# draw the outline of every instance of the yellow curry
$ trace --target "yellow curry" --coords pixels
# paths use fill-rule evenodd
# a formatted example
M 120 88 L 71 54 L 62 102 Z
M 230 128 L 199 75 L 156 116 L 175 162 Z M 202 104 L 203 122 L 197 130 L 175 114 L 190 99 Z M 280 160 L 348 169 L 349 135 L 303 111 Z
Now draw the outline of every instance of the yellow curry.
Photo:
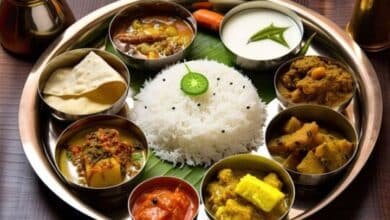
M 115 185 L 120 183 L 127 179 L 132 177 L 139 173 L 146 160 L 146 152 L 144 147 L 138 140 L 125 130 L 110 128 L 94 127 L 96 128 L 87 129 L 72 137 L 62 148 L 60 156 L 59 165 L 60 169 L 67 178 L 73 182 L 82 185 L 86 185 L 92 187 L 105 187 Z
M 271 172 L 269 173 L 259 173 L 258 171 L 246 170 L 241 170 L 223 169 L 218 172 L 217 180 L 212 182 L 207 185 L 207 194 L 205 204 L 208 208 L 218 220 L 256 220 L 279 219 L 288 209 L 288 196 L 283 191 L 284 184 L 278 176 L 277 174 Z

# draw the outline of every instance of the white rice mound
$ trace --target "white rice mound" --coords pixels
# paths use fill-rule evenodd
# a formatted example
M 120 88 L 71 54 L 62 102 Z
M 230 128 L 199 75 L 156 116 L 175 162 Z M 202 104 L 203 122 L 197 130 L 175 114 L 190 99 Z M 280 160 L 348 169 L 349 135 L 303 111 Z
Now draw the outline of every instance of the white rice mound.
M 181 164 L 196 165 L 208 165 L 230 155 L 249 152 L 262 144 L 263 126 L 266 115 L 265 106 L 258 95 L 257 90 L 248 78 L 232 68 L 214 61 L 202 60 L 185 62 L 192 71 L 201 73 L 206 76 L 209 82 L 209 87 L 206 93 L 198 96 L 189 96 L 180 89 L 180 81 L 187 71 L 183 63 L 173 65 L 162 71 L 152 81 L 146 81 L 139 94 L 135 96 L 134 108 L 130 118 L 144 130 L 149 145 L 161 159 Z

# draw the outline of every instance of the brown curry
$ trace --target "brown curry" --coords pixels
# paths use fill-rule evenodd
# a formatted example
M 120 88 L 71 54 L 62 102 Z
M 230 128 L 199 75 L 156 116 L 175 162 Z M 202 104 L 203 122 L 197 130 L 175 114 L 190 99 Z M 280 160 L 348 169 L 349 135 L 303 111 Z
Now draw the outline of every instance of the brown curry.
M 354 87 L 354 81 L 351 73 L 339 65 L 331 61 L 321 57 L 313 56 L 307 56 L 294 61 L 291 65 L 288 71 L 280 75 L 276 85 L 279 92 L 284 98 L 293 103 L 307 103 L 320 104 L 332 107 L 336 107 L 346 101 L 353 95 Z

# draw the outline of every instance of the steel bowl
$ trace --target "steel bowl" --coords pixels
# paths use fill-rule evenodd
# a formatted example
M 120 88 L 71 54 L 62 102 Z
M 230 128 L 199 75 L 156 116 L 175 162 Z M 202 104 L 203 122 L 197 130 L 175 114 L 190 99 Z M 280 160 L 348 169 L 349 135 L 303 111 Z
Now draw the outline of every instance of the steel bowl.
M 115 50 L 123 61 L 133 68 L 140 69 L 156 71 L 168 65 L 175 63 L 180 60 L 184 57 L 195 38 L 197 31 L 197 24 L 194 18 L 190 12 L 182 6 L 177 3 L 159 0 L 155 0 L 145 1 L 139 0 L 132 3 L 116 14 L 110 23 L 109 28 L 109 38 L 112 45 Z M 163 14 L 171 16 L 177 16 L 181 18 L 187 22 L 191 27 L 193 31 L 193 37 L 190 44 L 185 47 L 184 49 L 179 51 L 172 55 L 160 58 L 154 59 L 141 58 L 130 55 L 120 50 L 116 45 L 113 39 L 113 37 L 116 33 L 117 28 L 120 27 L 123 20 L 132 20 L 146 14 L 155 14 L 159 15 Z
M 277 98 L 282 107 L 283 108 L 287 108 L 295 105 L 304 104 L 319 104 L 317 103 L 295 103 L 283 96 L 280 92 L 277 85 L 280 80 L 281 76 L 287 72 L 293 62 L 303 58 L 306 57 L 317 57 L 327 62 L 338 66 L 344 69 L 350 73 L 353 79 L 353 91 L 352 91 L 350 96 L 339 104 L 335 106 L 329 106 L 333 109 L 340 112 L 346 108 L 349 104 L 353 98 L 356 92 L 357 88 L 357 82 L 356 77 L 354 72 L 351 68 L 339 61 L 332 58 L 321 56 L 303 56 L 305 57 L 300 56 L 302 57 L 297 57 L 289 60 L 284 63 L 281 65 L 279 67 L 276 71 L 274 77 L 274 86 Z
M 69 125 L 59 136 L 52 157 L 54 160 L 54 167 L 61 180 L 70 186 L 74 190 L 86 196 L 86 197 L 102 199 L 109 198 L 105 203 L 114 203 L 121 200 L 126 199 L 128 194 L 138 181 L 138 179 L 142 173 L 149 157 L 149 150 L 145 135 L 139 127 L 130 121 L 122 117 L 114 115 L 98 115 L 81 119 Z M 59 165 L 61 152 L 69 139 L 89 128 L 95 127 L 97 126 L 107 126 L 111 128 L 119 128 L 130 132 L 137 140 L 141 142 L 142 146 L 145 150 L 146 158 L 145 162 L 139 172 L 134 176 L 116 185 L 104 187 L 93 187 L 74 182 L 66 177 L 61 170 Z
M 300 18 L 296 13 L 289 9 L 276 3 L 268 1 L 253 1 L 251 2 L 243 3 L 235 7 L 228 12 L 224 17 L 219 30 L 219 34 L 222 41 L 226 48 L 230 51 L 235 55 L 235 63 L 239 66 L 245 69 L 254 70 L 264 70 L 272 68 L 297 55 L 301 48 L 304 30 L 302 22 Z M 291 47 L 288 53 L 283 55 L 276 58 L 268 59 L 253 59 L 247 58 L 242 55 L 237 51 L 233 51 L 229 46 L 223 39 L 223 30 L 228 20 L 238 13 L 250 9 L 267 9 L 276 11 L 286 15 L 294 21 L 301 32 L 300 41 L 298 44 Z
M 352 155 L 344 165 L 330 172 L 319 174 L 306 174 L 286 168 L 289 173 L 296 184 L 309 187 L 322 185 L 328 183 L 336 178 L 345 171 L 353 160 L 358 150 L 358 135 L 352 124 L 348 120 L 348 119 L 338 112 L 328 107 L 317 105 L 306 104 L 302 105 L 296 105 L 281 112 L 273 118 L 266 129 L 265 136 L 266 147 L 269 149 L 268 143 L 271 139 L 280 135 L 282 126 L 290 117 L 294 116 L 301 120 L 308 121 L 316 121 L 319 126 L 324 126 L 338 132 L 343 135 L 346 139 L 354 144 L 354 150 Z M 271 156 L 278 160 L 278 156 L 271 153 Z
M 288 210 L 278 219 L 282 219 L 286 217 L 294 202 L 295 198 L 295 189 L 293 181 L 288 173 L 279 163 L 275 161 L 259 155 L 249 154 L 238 154 L 231 156 L 227 157 L 219 161 L 209 168 L 205 174 L 202 180 L 201 185 L 201 200 L 205 207 L 206 212 L 207 216 L 211 219 L 216 219 L 210 209 L 205 202 L 206 200 L 207 192 L 206 188 L 209 183 L 216 180 L 217 173 L 221 170 L 225 168 L 236 169 L 244 169 L 253 171 L 266 172 L 275 172 L 281 179 L 284 185 L 282 191 L 287 192 L 289 199 L 289 203 Z
M 128 200 L 128 209 L 131 219 L 135 219 L 132 212 L 135 203 L 137 198 L 141 195 L 147 191 L 149 191 L 155 187 L 159 186 L 160 187 L 165 187 L 174 188 L 178 186 L 179 186 L 187 192 L 189 193 L 189 195 L 193 201 L 196 201 L 195 205 L 197 205 L 196 210 L 197 210 L 192 218 L 193 219 L 195 220 L 199 211 L 199 204 L 200 200 L 197 191 L 192 185 L 185 181 L 176 177 L 164 176 L 160 176 L 162 177 L 156 177 L 149 179 L 146 180 L 139 184 L 131 193 Z
M 48 108 L 52 114 L 52 116 L 59 120 L 64 121 L 73 121 L 90 116 L 94 115 L 103 114 L 114 114 L 120 111 L 123 106 L 125 105 L 130 83 L 130 74 L 128 69 L 126 65 L 118 58 L 114 55 L 108 52 L 102 50 L 91 48 L 84 48 L 82 49 L 77 49 L 68 51 L 61 54 L 53 58 L 46 66 L 42 72 L 39 79 L 38 89 L 38 93 L 40 98 L 44 104 L 44 106 Z M 56 69 L 68 67 L 72 67 L 77 65 L 91 50 L 102 58 L 122 76 L 128 86 L 120 98 L 107 109 L 95 113 L 89 114 L 79 115 L 66 113 L 56 109 L 47 104 L 44 98 L 43 90 L 45 85 L 47 81 L 51 75 Z

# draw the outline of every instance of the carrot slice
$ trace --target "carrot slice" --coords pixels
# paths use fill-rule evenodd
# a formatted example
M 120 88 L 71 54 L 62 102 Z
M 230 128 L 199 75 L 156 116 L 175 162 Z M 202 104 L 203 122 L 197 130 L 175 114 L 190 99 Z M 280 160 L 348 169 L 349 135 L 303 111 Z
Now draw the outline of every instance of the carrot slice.
M 199 26 L 210 29 L 214 31 L 219 31 L 219 28 L 223 19 L 223 15 L 220 14 L 206 9 L 199 9 L 193 13 L 193 15 Z

